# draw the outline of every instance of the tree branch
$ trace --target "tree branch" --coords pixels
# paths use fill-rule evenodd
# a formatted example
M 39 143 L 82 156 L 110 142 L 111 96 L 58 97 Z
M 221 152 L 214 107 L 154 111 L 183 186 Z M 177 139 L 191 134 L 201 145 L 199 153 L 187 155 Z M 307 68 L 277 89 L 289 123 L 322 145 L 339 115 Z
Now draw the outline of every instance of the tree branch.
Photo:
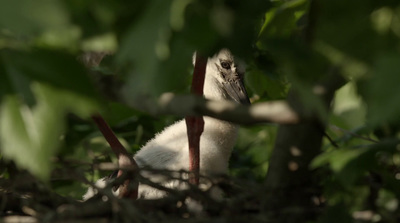
M 155 116 L 171 114 L 183 117 L 188 116 L 199 116 L 204 115 L 239 124 L 275 123 L 280 124 L 293 124 L 297 123 L 302 115 L 296 112 L 284 101 L 274 101 L 257 103 L 250 106 L 239 104 L 229 101 L 222 101 L 206 100 L 200 95 L 175 95 L 172 93 L 164 93 L 157 99 L 144 95 L 139 95 L 131 97 L 129 102 L 121 96 L 120 88 L 122 89 L 121 84 L 117 79 L 116 75 L 101 75 L 97 73 L 91 72 L 95 85 L 106 98 L 125 104 L 132 108 L 140 110 L 151 114 Z M 79 60 L 88 67 L 98 66 L 102 58 L 108 53 L 100 52 L 98 53 L 88 52 L 79 57 Z M 199 80 L 192 83 L 200 82 Z
M 306 222 L 313 218 L 319 209 L 318 205 L 313 203 L 313 198 L 319 198 L 320 194 L 319 184 L 315 180 L 314 172 L 309 169 L 310 162 L 319 154 L 324 134 L 325 122 L 317 115 L 312 118 L 301 120 L 299 124 L 291 125 L 282 125 L 279 127 L 275 145 L 271 156 L 270 163 L 265 183 L 267 193 L 264 204 L 264 209 L 270 212 L 272 218 L 279 218 L 279 222 L 292 222 L 295 218 L 297 222 Z M 319 90 L 313 92 L 322 99 L 327 111 L 335 91 L 345 83 L 344 79 L 336 71 L 323 81 L 316 85 Z M 288 103 L 296 104 L 298 111 L 306 110 L 294 90 L 289 93 Z M 317 114 L 314 110 L 312 113 Z
M 247 125 L 261 123 L 294 124 L 299 122 L 301 115 L 302 119 L 306 119 L 305 115 L 297 112 L 285 101 L 274 101 L 257 103 L 250 105 L 244 105 L 229 101 L 224 101 L 208 100 L 198 96 L 192 95 L 177 95 L 170 93 L 165 93 L 157 100 L 153 100 L 149 98 L 144 100 L 142 98 L 142 103 L 127 102 L 128 105 L 133 108 L 148 112 L 153 115 L 161 115 L 172 114 L 180 116 L 187 116 L 185 115 L 195 116 L 204 115 L 234 123 Z M 143 101 L 147 101 L 144 104 Z

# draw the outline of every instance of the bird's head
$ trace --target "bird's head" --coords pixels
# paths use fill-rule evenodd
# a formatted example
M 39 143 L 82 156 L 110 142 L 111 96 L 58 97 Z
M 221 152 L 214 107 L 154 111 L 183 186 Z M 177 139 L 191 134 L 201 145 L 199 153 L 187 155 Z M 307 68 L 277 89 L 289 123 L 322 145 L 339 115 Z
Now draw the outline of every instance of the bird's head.
M 212 57 L 208 59 L 205 81 L 204 86 L 204 94 L 206 98 L 223 99 L 232 100 L 238 103 L 247 104 L 251 104 L 247 94 L 243 81 L 245 70 L 244 64 L 237 61 L 235 61 L 234 57 L 229 50 L 225 49 L 221 49 L 217 54 Z

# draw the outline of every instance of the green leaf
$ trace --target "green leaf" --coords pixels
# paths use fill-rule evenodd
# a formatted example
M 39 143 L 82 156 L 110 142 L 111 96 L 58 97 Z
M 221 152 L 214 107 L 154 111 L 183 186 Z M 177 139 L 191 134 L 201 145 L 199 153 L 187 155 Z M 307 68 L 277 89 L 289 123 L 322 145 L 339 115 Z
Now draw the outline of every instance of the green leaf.
M 285 82 L 279 78 L 271 77 L 255 67 L 251 67 L 251 68 L 246 70 L 246 74 L 245 76 L 247 85 L 253 92 L 261 97 L 265 98 L 269 100 L 275 100 L 284 98 L 286 95 L 288 86 Z
M 153 96 L 157 96 L 166 91 L 183 91 L 188 82 L 189 73 L 192 66 L 192 55 L 194 51 L 194 47 L 188 44 L 182 35 L 174 35 L 171 28 L 170 19 L 171 1 L 151 1 L 138 21 L 132 25 L 122 40 L 120 50 L 117 55 L 117 61 L 118 66 L 126 67 L 128 65 L 127 71 L 128 75 L 126 84 L 123 91 L 124 96 L 137 107 L 144 106 L 143 100 L 150 103 Z
M 36 103 L 33 107 L 29 107 L 25 104 L 16 96 L 8 96 L 3 99 L 0 109 L 0 146 L 2 153 L 6 158 L 14 160 L 17 165 L 28 170 L 35 175 L 44 180 L 48 179 L 51 171 L 51 162 L 50 158 L 57 152 L 60 144 L 60 138 L 64 130 L 64 117 L 67 112 L 73 112 L 79 116 L 86 117 L 95 111 L 97 105 L 92 101 L 86 98 L 80 97 L 73 93 L 57 89 L 37 83 L 31 87 L 36 99 Z
M 349 186 L 354 184 L 355 180 L 363 173 L 366 167 L 360 163 L 366 164 L 371 160 L 364 158 L 359 158 L 369 152 L 370 148 L 361 148 L 359 149 L 343 149 L 337 150 L 330 152 L 324 153 L 316 157 L 310 166 L 314 168 L 329 163 L 331 168 L 334 172 L 338 174 L 338 178 L 341 180 L 342 184 Z M 355 167 L 350 169 L 349 166 Z
M 7 75 L 6 67 L 3 61 L 1 59 L 0 61 L 0 98 L 7 94 L 12 93 L 12 85 L 11 81 Z
M 368 115 L 369 121 L 372 126 L 378 125 L 379 123 L 396 120 L 399 118 L 400 108 L 400 89 L 397 84 L 400 83 L 400 68 L 399 64 L 400 58 L 400 53 L 386 53 L 377 58 L 372 71 L 373 74 L 371 78 L 365 82 L 361 84 L 361 92 L 368 106 Z
M 342 128 L 349 129 L 353 129 L 365 125 L 366 117 L 366 110 L 367 110 L 365 102 L 363 102 L 362 98 L 358 95 L 355 82 L 350 81 L 340 89 L 336 91 L 335 96 L 333 103 L 333 113 L 336 119 L 340 119 L 342 122 L 340 123 L 345 123 L 345 126 L 341 126 Z
M 374 0 L 353 0 L 355 1 L 337 0 L 333 1 L 329 0 L 323 0 L 318 4 L 320 5 L 318 13 L 318 26 L 316 26 L 315 34 L 316 38 L 326 43 L 343 52 L 347 55 L 352 56 L 364 61 L 371 61 L 380 46 L 384 46 L 385 39 L 380 37 L 372 28 L 370 17 L 373 8 Z M 353 9 L 357 7 L 357 11 Z
M 37 34 L 49 29 L 56 29 L 68 24 L 68 14 L 59 0 L 37 0 L 33 1 L 29 0 L 0 0 L 0 29 L 5 29 L 25 35 L 33 34 Z
M 168 43 L 171 30 L 169 26 L 170 8 L 171 1 L 152 1 L 147 8 L 139 21 L 130 28 L 128 32 L 122 40 L 120 50 L 117 56 L 117 63 L 121 65 L 128 63 L 133 63 L 134 69 L 130 71 L 135 73 L 129 76 L 128 84 L 129 86 L 129 94 L 136 95 L 146 93 L 155 93 L 150 91 L 156 91 L 156 94 L 161 93 L 163 89 L 149 88 L 149 86 L 153 86 L 154 83 L 157 83 L 157 76 L 166 75 L 162 73 L 157 73 L 160 61 L 169 57 L 169 47 Z
M 286 2 L 280 6 L 272 9 L 265 14 L 265 20 L 263 25 L 261 29 L 259 37 L 261 38 L 274 38 L 279 37 L 288 38 L 293 32 L 297 31 L 297 22 L 300 17 L 304 14 L 308 6 L 308 1 L 304 0 L 294 0 Z
M 379 152 L 385 152 L 392 153 L 396 151 L 396 145 L 399 143 L 396 141 L 389 141 L 360 148 L 352 149 L 347 148 L 339 149 L 328 152 L 323 153 L 318 156 L 313 160 L 311 164 L 311 168 L 315 168 L 320 167 L 324 165 L 329 164 L 331 169 L 336 173 L 338 178 L 342 183 L 343 185 L 350 186 L 354 184 L 358 178 L 364 174 L 366 170 L 371 170 L 377 167 L 378 163 L 375 155 Z
M 97 95 L 89 78 L 87 70 L 80 64 L 74 56 L 60 51 L 37 49 L 30 52 L 22 52 L 10 50 L 6 50 L 0 51 L 0 59 L 4 61 L 4 65 L 13 70 L 17 70 L 27 76 L 34 80 L 42 81 L 58 87 L 74 91 L 90 97 L 96 97 Z
M 9 66 L 9 64 L 4 64 L 2 75 L 0 75 L 1 84 L 0 97 L 0 99 L 4 97 L 5 95 L 16 94 L 28 105 L 32 105 L 35 103 L 35 99 L 31 90 L 30 82 L 31 80 L 14 67 L 13 66 Z M 4 62 L 0 60 L 0 63 Z

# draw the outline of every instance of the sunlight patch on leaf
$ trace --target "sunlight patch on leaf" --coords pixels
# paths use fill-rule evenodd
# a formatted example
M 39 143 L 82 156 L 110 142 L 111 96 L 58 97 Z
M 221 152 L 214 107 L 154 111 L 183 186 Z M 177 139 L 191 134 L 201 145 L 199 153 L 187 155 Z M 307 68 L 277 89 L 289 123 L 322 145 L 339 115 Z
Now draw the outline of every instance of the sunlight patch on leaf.
M 341 119 L 347 123 L 346 128 L 352 129 L 360 126 L 365 124 L 366 112 L 366 106 L 361 97 L 357 93 L 356 86 L 354 82 L 349 82 L 337 91 L 336 90 L 335 97 L 333 103 L 333 113 Z
M 296 24 L 299 18 L 305 13 L 308 3 L 306 0 L 296 0 L 292 1 L 288 1 L 276 8 L 271 9 L 270 11 L 266 12 L 265 17 L 264 23 L 260 31 L 259 36 L 261 38 L 284 37 L 289 37 L 295 30 L 297 25 Z
M 113 33 L 107 33 L 102 35 L 93 37 L 89 39 L 84 40 L 81 45 L 82 45 L 82 50 L 87 51 L 101 52 L 103 51 L 110 52 L 114 52 L 116 51 L 118 47 L 117 38 L 115 34 Z
M 78 43 L 80 38 L 82 34 L 82 32 L 80 28 L 76 26 L 64 26 L 56 29 L 47 30 L 42 34 L 35 39 L 35 44 L 38 46 L 51 48 L 58 49 L 56 48 L 66 49 L 70 51 L 77 51 L 79 46 Z
M 393 11 L 391 8 L 387 7 L 383 7 L 379 9 L 378 9 L 373 12 L 372 12 L 370 16 L 373 27 L 378 33 L 383 34 L 387 33 L 390 30 L 392 22 L 393 16 Z

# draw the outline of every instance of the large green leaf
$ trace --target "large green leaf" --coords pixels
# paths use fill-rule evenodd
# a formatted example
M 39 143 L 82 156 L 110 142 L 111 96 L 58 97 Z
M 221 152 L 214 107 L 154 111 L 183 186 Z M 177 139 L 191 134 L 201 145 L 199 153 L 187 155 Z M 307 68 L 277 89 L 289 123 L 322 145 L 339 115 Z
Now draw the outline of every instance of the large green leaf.
M 74 56 L 60 51 L 37 49 L 29 52 L 25 52 L 9 50 L 0 51 L 0 59 L 3 60 L 4 66 L 6 66 L 10 69 L 20 71 L 24 75 L 32 79 L 46 82 L 52 85 L 77 92 L 88 96 L 95 97 L 97 94 L 89 78 L 87 70 L 80 64 Z
M 400 58 L 400 54 L 396 52 L 388 52 L 378 57 L 375 62 L 372 71 L 372 77 L 361 84 L 361 92 L 368 106 L 368 118 L 371 125 L 375 126 L 384 122 L 398 120 L 400 111 L 400 89 L 397 84 L 400 83 L 400 68 L 399 64 Z
M 181 91 L 185 90 L 185 86 L 188 82 L 188 75 L 190 70 L 192 59 L 192 55 L 195 49 L 180 35 L 176 35 L 170 23 L 170 19 L 175 17 L 171 15 L 171 5 L 173 1 L 151 1 L 138 21 L 132 25 L 122 40 L 120 49 L 117 55 L 117 64 L 121 67 L 128 67 L 127 70 L 128 75 L 126 85 L 124 89 L 124 96 L 138 107 L 145 105 L 144 101 L 151 102 L 152 96 L 157 96 L 162 93 L 168 91 Z
M 74 93 L 58 89 L 37 83 L 31 84 L 36 100 L 36 105 L 30 107 L 23 103 L 18 96 L 6 96 L 2 101 L 0 109 L 0 147 L 4 157 L 14 160 L 18 166 L 23 167 L 42 179 L 48 179 L 51 169 L 51 162 L 50 158 L 56 153 L 61 141 L 60 138 L 64 130 L 64 118 L 67 112 L 73 112 L 83 117 L 90 115 L 97 107 L 95 103 L 91 100 L 78 95 Z
M 333 103 L 333 113 L 336 119 L 340 119 L 339 120 L 346 125 L 341 127 L 347 129 L 354 129 L 359 127 L 365 125 L 366 113 L 367 108 L 365 103 L 362 99 L 357 93 L 356 84 L 355 82 L 350 82 L 335 92 L 335 97 Z
M 0 0 L 0 30 L 5 29 L 24 35 L 37 34 L 49 29 L 55 29 L 67 25 L 69 21 L 68 14 L 59 0 L 37 0 L 33 1 L 29 0 Z
M 279 7 L 273 8 L 266 13 L 265 14 L 265 20 L 260 32 L 260 39 L 267 38 L 274 38 L 278 37 L 285 38 L 289 38 L 294 32 L 298 31 L 297 23 L 300 17 L 305 13 L 308 6 L 308 1 L 304 0 L 291 0 L 293 1 L 288 1 L 280 5 Z
M 286 96 L 288 87 L 286 81 L 281 78 L 266 74 L 260 70 L 253 66 L 247 68 L 245 77 L 247 86 L 252 90 L 252 92 L 263 98 L 270 100 L 275 100 L 284 98 Z
M 157 73 L 161 58 L 167 58 L 169 53 L 169 45 L 168 47 L 169 36 L 171 31 L 169 27 L 170 7 L 171 1 L 152 1 L 146 9 L 143 15 L 137 23 L 133 25 L 125 36 L 121 43 L 121 47 L 118 54 L 118 60 L 119 64 L 129 63 L 133 63 L 134 69 L 132 72 L 136 72 L 130 75 L 128 83 L 130 94 L 137 95 L 137 94 L 150 93 L 149 90 L 155 90 L 159 93 L 161 92 L 156 89 L 148 87 L 156 83 L 158 75 L 165 76 L 165 75 Z
M 318 13 L 318 25 L 315 30 L 316 38 L 324 42 L 345 53 L 346 55 L 354 57 L 361 60 L 370 62 L 379 48 L 387 46 L 387 40 L 385 36 L 379 36 L 377 32 L 373 30 L 373 26 L 370 17 L 374 9 L 375 0 L 355 0 L 351 1 L 341 0 L 332 1 L 328 0 L 322 0 L 319 5 L 320 5 Z

